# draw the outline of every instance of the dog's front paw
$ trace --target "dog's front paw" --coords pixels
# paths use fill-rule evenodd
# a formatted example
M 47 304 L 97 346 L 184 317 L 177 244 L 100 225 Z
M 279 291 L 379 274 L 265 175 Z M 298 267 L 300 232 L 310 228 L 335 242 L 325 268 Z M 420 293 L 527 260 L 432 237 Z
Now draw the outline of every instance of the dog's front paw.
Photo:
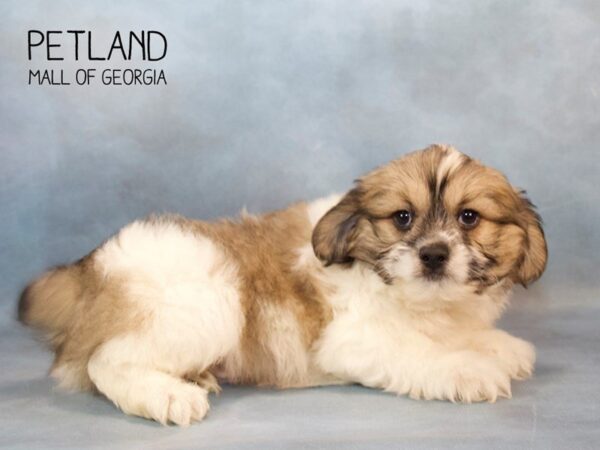
M 535 360 L 535 350 L 533 345 L 521 339 L 514 337 L 503 331 L 499 330 L 490 330 L 478 339 L 477 346 L 479 350 L 497 359 L 499 363 L 509 374 L 513 379 L 525 379 L 530 377 L 533 372 Z
M 434 365 L 433 370 L 410 390 L 409 395 L 414 398 L 449 400 L 453 402 L 463 402 L 467 403 L 484 401 L 495 402 L 498 397 L 511 398 L 510 378 L 507 372 L 498 364 L 493 359 L 472 351 L 463 351 L 449 354 L 445 356 Z
M 153 396 L 148 403 L 148 407 L 143 416 L 153 419 L 165 425 L 172 423 L 181 426 L 186 426 L 195 421 L 201 421 L 208 411 L 209 407 L 206 390 L 194 384 L 182 382 L 177 382 L 164 387 L 164 391 L 148 393 Z

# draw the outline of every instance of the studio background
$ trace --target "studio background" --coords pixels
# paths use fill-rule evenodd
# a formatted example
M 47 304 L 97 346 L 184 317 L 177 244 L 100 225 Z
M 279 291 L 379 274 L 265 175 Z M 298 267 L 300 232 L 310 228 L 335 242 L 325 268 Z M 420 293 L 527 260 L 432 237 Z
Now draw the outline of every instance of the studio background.
M 105 446 L 240 448 L 390 446 L 430 447 L 468 445 L 590 448 L 599 444 L 600 396 L 595 380 L 599 370 L 598 296 L 600 109 L 600 5 L 594 1 L 316 1 L 88 2 L 11 0 L 0 3 L 0 388 L 0 444 L 15 448 Z M 155 212 L 173 212 L 204 219 L 235 215 L 243 206 L 256 213 L 282 207 L 291 202 L 346 191 L 360 174 L 407 152 L 435 143 L 448 143 L 504 172 L 512 183 L 526 189 L 543 217 L 551 257 L 544 277 L 526 291 L 519 287 L 502 327 L 534 343 L 538 349 L 537 373 L 532 380 L 514 383 L 512 401 L 466 406 L 437 402 L 417 402 L 358 387 L 341 387 L 281 392 L 229 387 L 215 400 L 207 420 L 184 431 L 125 416 L 106 401 L 88 395 L 59 393 L 45 376 L 51 357 L 15 320 L 15 304 L 22 286 L 49 266 L 78 259 L 131 220 Z M 28 68 L 93 67 L 88 61 L 53 63 L 39 57 L 27 62 L 27 29 L 63 30 L 90 29 L 101 53 L 116 31 L 160 30 L 168 39 L 167 58 L 155 63 L 141 61 L 100 63 L 94 67 L 163 68 L 168 86 L 28 86 Z

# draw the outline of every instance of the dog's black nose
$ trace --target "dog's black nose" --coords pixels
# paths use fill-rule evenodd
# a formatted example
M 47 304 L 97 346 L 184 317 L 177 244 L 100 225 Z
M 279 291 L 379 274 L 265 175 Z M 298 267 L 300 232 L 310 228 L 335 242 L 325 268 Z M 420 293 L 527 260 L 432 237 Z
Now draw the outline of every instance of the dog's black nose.
M 437 271 L 445 264 L 448 259 L 449 255 L 449 248 L 445 243 L 439 242 L 433 244 L 427 245 L 420 249 L 419 254 L 420 259 L 425 267 L 432 271 Z

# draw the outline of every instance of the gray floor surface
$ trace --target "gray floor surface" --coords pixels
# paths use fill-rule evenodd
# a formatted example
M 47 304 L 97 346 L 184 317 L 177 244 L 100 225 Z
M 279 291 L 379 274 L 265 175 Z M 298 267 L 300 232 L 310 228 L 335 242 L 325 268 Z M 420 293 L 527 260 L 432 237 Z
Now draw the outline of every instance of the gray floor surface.
M 226 386 L 221 394 L 212 398 L 212 408 L 205 421 L 186 429 L 166 428 L 147 420 L 126 416 L 119 412 L 105 399 L 84 394 L 67 394 L 53 389 L 53 383 L 44 375 L 51 358 L 31 338 L 27 332 L 17 326 L 5 327 L 0 335 L 0 400 L 0 446 L 25 449 L 40 448 L 257 448 L 478 448 L 556 448 L 571 449 L 598 448 L 600 441 L 600 417 L 598 379 L 600 360 L 598 353 L 600 310 L 591 307 L 557 308 L 552 305 L 568 294 L 574 303 L 595 299 L 598 292 L 562 292 L 543 283 L 527 292 L 520 292 L 502 323 L 504 328 L 535 343 L 538 351 L 537 369 L 533 379 L 513 383 L 513 398 L 492 404 L 461 405 L 444 402 L 416 401 L 356 386 L 333 387 L 286 391 Z
M 553 1 L 341 1 L 134 1 L 4 0 L 0 4 L 0 442 L 2 448 L 256 448 L 600 448 L 600 194 L 600 2 L 592 0 Z M 285 391 L 226 386 L 204 422 L 182 430 L 123 415 L 103 398 L 58 392 L 46 375 L 51 357 L 14 319 L 14 307 L 21 287 L 46 267 L 79 258 L 127 222 L 155 211 L 171 211 L 202 219 L 234 214 L 245 205 L 252 212 L 272 210 L 299 199 L 310 199 L 350 188 L 353 178 L 409 150 L 422 148 L 433 142 L 449 143 L 507 174 L 512 183 L 527 189 L 543 217 L 551 256 L 545 276 L 527 290 L 519 288 L 500 326 L 536 344 L 539 356 L 534 378 L 513 385 L 513 398 L 492 404 L 458 405 L 441 402 L 419 402 L 354 386 Z M 78 67 L 146 67 L 146 62 L 44 62 L 39 55 L 27 62 L 26 35 L 28 28 L 65 30 L 73 28 L 91 29 L 99 43 L 117 30 L 160 29 L 168 38 L 169 54 L 153 66 L 165 69 L 168 86 L 126 87 L 48 87 L 26 85 L 28 68 L 64 68 L 69 75 Z

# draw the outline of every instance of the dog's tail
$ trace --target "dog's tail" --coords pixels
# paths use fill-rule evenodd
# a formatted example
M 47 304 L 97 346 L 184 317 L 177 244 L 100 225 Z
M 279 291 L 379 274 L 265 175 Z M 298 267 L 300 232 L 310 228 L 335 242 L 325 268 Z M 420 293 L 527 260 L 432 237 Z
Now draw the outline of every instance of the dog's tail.
M 74 265 L 56 267 L 32 282 L 23 290 L 18 305 L 18 319 L 24 324 L 40 331 L 55 349 L 60 346 L 65 339 L 65 335 L 77 312 L 82 291 L 82 284 L 80 280 L 79 267 Z

